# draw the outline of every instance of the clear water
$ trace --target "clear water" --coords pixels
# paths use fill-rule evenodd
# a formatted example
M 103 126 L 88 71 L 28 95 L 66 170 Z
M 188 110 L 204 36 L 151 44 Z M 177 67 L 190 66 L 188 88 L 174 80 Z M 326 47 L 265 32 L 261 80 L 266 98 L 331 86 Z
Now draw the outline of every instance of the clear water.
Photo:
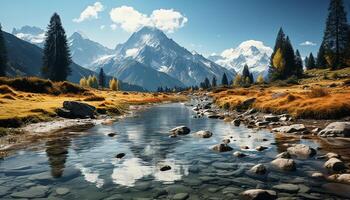
M 136 116 L 123 119 L 110 126 L 106 125 L 99 125 L 82 133 L 67 133 L 65 137 L 56 138 L 37 144 L 30 148 L 20 151 L 15 154 L 0 161 L 0 198 L 4 199 L 18 197 L 18 192 L 33 193 L 30 189 L 38 185 L 47 186 L 39 195 L 26 196 L 30 198 L 42 197 L 52 199 L 136 199 L 140 198 L 159 199 L 172 199 L 176 193 L 185 193 L 189 195 L 188 199 L 238 199 L 238 194 L 246 189 L 261 188 L 269 189 L 281 183 L 292 183 L 297 185 L 306 186 L 309 190 L 294 192 L 279 192 L 277 196 L 282 197 L 288 196 L 299 197 L 304 193 L 313 197 L 323 199 L 330 197 L 334 199 L 341 198 L 322 188 L 324 182 L 309 177 L 312 171 L 319 171 L 324 172 L 322 165 L 324 161 L 314 159 L 304 160 L 297 160 L 298 167 L 296 172 L 283 172 L 274 170 L 269 164 L 274 157 L 286 148 L 281 144 L 287 141 L 277 140 L 269 131 L 248 129 L 242 125 L 238 128 L 222 120 L 202 118 L 193 118 L 191 107 L 176 103 L 156 106 L 136 113 Z M 180 125 L 186 125 L 191 129 L 191 133 L 201 130 L 209 130 L 214 133 L 213 137 L 206 139 L 198 138 L 191 134 L 175 138 L 169 138 L 169 129 Z M 230 146 L 234 148 L 233 152 L 219 153 L 215 152 L 210 149 L 212 145 L 220 143 L 224 138 L 231 138 Z M 253 149 L 258 145 L 269 146 L 267 150 L 260 152 L 249 150 L 243 151 L 250 156 L 243 158 L 236 158 L 231 154 L 245 145 Z M 260 163 L 265 164 L 268 168 L 268 174 L 263 176 L 254 176 L 246 172 L 253 166 Z M 172 166 L 170 171 L 160 171 L 159 167 L 165 164 Z M 67 188 L 66 194 L 57 194 L 56 188 Z M 309 141 L 296 141 L 306 143 L 315 148 L 320 144 Z M 121 159 L 114 158 L 119 153 L 126 153 L 125 157 Z M 107 133 L 117 132 L 116 137 L 108 137 Z

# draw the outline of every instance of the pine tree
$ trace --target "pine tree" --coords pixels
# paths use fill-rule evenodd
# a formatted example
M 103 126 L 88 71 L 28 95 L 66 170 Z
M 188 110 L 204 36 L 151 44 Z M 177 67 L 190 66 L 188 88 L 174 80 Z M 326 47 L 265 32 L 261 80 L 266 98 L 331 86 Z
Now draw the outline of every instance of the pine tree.
M 296 64 L 295 63 L 295 57 L 294 50 L 292 46 L 291 42 L 288 36 L 287 37 L 285 41 L 284 46 L 285 47 L 281 50 L 285 51 L 283 53 L 285 62 L 285 66 L 283 71 L 282 74 L 282 78 L 285 79 L 289 78 L 290 76 L 297 75 L 297 71 L 295 68 Z
M 296 50 L 295 57 L 295 65 L 296 69 L 295 70 L 295 74 L 297 77 L 301 77 L 303 73 L 303 63 L 302 58 L 300 54 L 299 50 Z
M 212 87 L 216 87 L 217 85 L 217 81 L 215 76 L 213 76 L 212 81 Z
M 324 68 L 328 65 L 327 64 L 324 45 L 323 42 L 320 46 L 317 56 L 316 63 L 316 67 L 319 68 Z
M 0 26 L 0 76 L 6 76 L 7 60 L 7 54 L 5 42 L 3 35 L 1 23 Z
M 281 50 L 283 47 L 283 45 L 285 41 L 285 35 L 283 30 L 282 27 L 281 27 L 277 35 L 277 37 L 275 43 L 274 50 L 271 56 L 270 65 L 272 66 L 276 66 L 273 63 L 273 59 L 279 48 Z
M 103 69 L 104 68 L 101 68 L 99 74 L 99 86 L 103 89 L 105 86 L 105 75 Z
M 208 78 L 205 78 L 204 82 L 205 88 L 206 89 L 210 88 L 211 87 L 210 82 Z
M 308 70 L 316 68 L 316 63 L 314 57 L 312 53 L 311 52 L 308 58 L 308 62 L 307 67 Z
M 329 10 L 328 8 L 329 13 L 326 22 L 326 27 L 324 33 L 323 42 L 326 54 L 327 65 L 333 69 L 337 69 L 345 66 L 345 62 L 345 58 L 344 58 L 349 38 L 348 37 L 348 30 L 347 17 L 345 9 L 342 0 L 330 0 Z
M 46 33 L 46 36 L 44 48 L 43 63 L 42 73 L 44 77 L 49 79 L 53 81 L 62 81 L 66 80 L 68 75 L 70 74 L 71 70 L 69 66 L 72 62 L 67 40 L 66 35 L 59 16 L 57 13 L 54 13 L 50 20 L 50 24 L 48 25 L 48 29 Z
M 251 72 L 250 74 L 249 67 L 246 65 L 245 64 L 242 72 L 242 79 L 245 80 L 246 84 L 248 81 L 249 83 L 250 84 L 254 82 L 253 75 Z
M 308 63 L 309 59 L 308 56 L 306 56 L 304 62 L 305 64 L 305 68 L 308 69 Z
M 223 86 L 227 86 L 228 84 L 228 80 L 226 74 L 227 73 L 224 73 L 222 79 L 222 84 Z

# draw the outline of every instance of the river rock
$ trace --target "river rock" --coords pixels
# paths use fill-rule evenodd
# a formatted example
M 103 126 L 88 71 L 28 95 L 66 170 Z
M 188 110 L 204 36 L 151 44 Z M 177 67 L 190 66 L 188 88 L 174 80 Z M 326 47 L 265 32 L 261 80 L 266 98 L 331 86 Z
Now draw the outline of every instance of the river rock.
M 56 194 L 60 195 L 64 195 L 69 193 L 71 191 L 67 188 L 63 188 L 61 187 L 56 189 Z
M 288 152 L 292 155 L 294 155 L 300 157 L 306 158 L 314 156 L 316 154 L 316 150 L 306 145 L 302 144 L 298 144 L 291 147 L 287 148 L 287 152 Z
M 268 147 L 263 146 L 259 146 L 255 148 L 257 151 L 262 151 L 268 149 Z
M 291 158 L 291 154 L 288 152 L 283 152 L 277 155 L 276 156 L 275 158 L 283 158 L 290 159 Z
M 232 125 L 233 124 L 236 126 L 240 126 L 241 122 L 241 120 L 240 119 L 236 119 L 232 121 Z
M 115 157 L 119 159 L 123 158 L 126 154 L 124 153 L 120 153 L 115 156 Z
M 45 186 L 34 186 L 28 189 L 23 191 L 17 192 L 11 194 L 11 197 L 16 198 L 41 198 L 46 197 L 47 193 L 48 193 L 49 187 Z
M 331 170 L 336 171 L 341 171 L 345 169 L 346 169 L 346 167 L 344 163 L 340 160 L 337 158 L 330 158 L 329 160 L 325 162 L 324 167 Z
M 242 152 L 238 151 L 237 151 L 233 153 L 234 156 L 240 158 L 248 156 Z
M 297 193 L 299 190 L 299 186 L 294 184 L 278 184 L 280 185 L 276 185 L 272 187 L 272 188 L 281 192 L 292 193 Z
M 339 183 L 325 183 L 327 184 L 323 184 L 322 187 L 324 191 L 325 192 L 329 193 L 346 198 L 350 198 L 350 185 L 343 184 Z
M 340 158 L 342 157 L 338 154 L 331 152 L 328 153 L 322 156 L 318 156 L 317 159 L 325 159 L 336 158 Z
M 190 133 L 190 129 L 188 127 L 184 126 L 179 126 L 177 127 L 176 127 L 170 130 L 170 134 L 171 133 L 175 135 L 186 135 Z
M 187 193 L 178 193 L 174 195 L 172 199 L 175 200 L 184 200 L 188 198 L 189 196 L 189 194 Z
M 272 129 L 274 132 L 286 133 L 290 133 L 301 132 L 306 130 L 306 127 L 302 124 L 292 124 L 294 125 L 286 126 L 279 127 Z
M 266 167 L 262 164 L 258 164 L 254 166 L 250 169 L 250 172 L 257 174 L 260 174 L 261 175 L 266 173 L 267 171 Z
M 319 172 L 316 172 L 312 173 L 311 177 L 316 178 L 322 178 L 325 176 L 321 173 Z
M 254 124 L 259 127 L 268 125 L 270 123 L 267 121 L 259 121 Z
M 231 142 L 230 139 L 224 139 L 221 141 L 225 144 L 229 144 Z
M 350 184 L 350 174 L 333 174 L 335 175 L 331 175 L 328 179 L 335 181 L 341 182 L 344 183 Z
M 241 199 L 246 200 L 275 200 L 277 197 L 276 192 L 272 190 L 254 189 L 250 189 L 252 190 L 247 190 L 240 194 Z
M 214 134 L 211 132 L 206 130 L 202 130 L 195 133 L 195 134 L 200 137 L 203 138 L 209 138 Z
M 165 165 L 160 167 L 160 171 L 167 171 L 171 169 L 172 168 L 168 165 Z
M 63 108 L 60 108 L 56 110 L 56 112 L 58 115 L 58 116 L 66 118 L 94 118 L 95 111 L 96 109 L 95 107 L 85 103 L 74 101 L 64 101 L 63 104 Z
M 268 115 L 264 115 L 263 117 L 265 121 L 271 122 L 275 122 L 279 121 L 279 117 L 275 115 L 270 115 L 272 114 Z
M 350 137 L 350 122 L 335 122 L 331 123 L 324 129 L 320 131 L 318 135 L 322 137 Z
M 289 171 L 295 171 L 296 169 L 296 164 L 293 159 L 279 158 L 278 158 L 274 160 L 270 163 L 274 166 L 282 170 Z
M 212 150 L 219 152 L 223 152 L 232 151 L 233 149 L 229 146 L 226 144 L 223 143 L 215 145 L 212 147 Z

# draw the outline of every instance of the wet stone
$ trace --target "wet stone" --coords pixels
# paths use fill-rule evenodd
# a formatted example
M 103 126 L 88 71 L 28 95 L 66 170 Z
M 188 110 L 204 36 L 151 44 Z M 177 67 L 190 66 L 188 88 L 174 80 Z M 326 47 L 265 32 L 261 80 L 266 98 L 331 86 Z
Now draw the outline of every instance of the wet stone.
M 160 169 L 160 171 L 167 171 L 171 169 L 172 168 L 168 165 L 164 165 L 166 166 L 161 166 Z
M 57 188 L 56 191 L 57 194 L 60 195 L 64 195 L 69 193 L 70 191 L 70 189 L 66 188 Z
M 42 198 L 46 196 L 48 192 L 49 188 L 50 187 L 44 186 L 35 186 L 23 191 L 17 192 L 11 194 L 11 197 L 16 198 Z
M 173 200 L 184 200 L 188 198 L 189 196 L 189 194 L 187 193 L 178 193 L 173 196 Z
M 123 158 L 126 154 L 124 153 L 120 153 L 115 156 L 115 157 L 119 159 Z
M 281 192 L 292 193 L 297 193 L 299 190 L 299 186 L 294 184 L 278 184 L 280 185 L 276 185 L 272 187 L 272 188 Z

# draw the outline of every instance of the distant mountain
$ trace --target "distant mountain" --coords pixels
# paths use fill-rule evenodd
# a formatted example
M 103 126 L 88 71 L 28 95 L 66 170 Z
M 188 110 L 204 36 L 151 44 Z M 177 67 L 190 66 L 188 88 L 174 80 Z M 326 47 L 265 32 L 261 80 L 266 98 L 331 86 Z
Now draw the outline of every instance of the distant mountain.
M 96 42 L 93 41 L 87 38 L 83 33 L 79 32 L 74 32 L 68 39 L 71 53 L 72 57 L 72 60 L 78 64 L 84 67 L 90 66 L 93 62 L 102 56 L 109 55 L 114 53 L 114 50 L 109 49 Z
M 129 74 L 137 73 L 132 80 L 132 83 L 152 81 L 149 77 L 156 77 L 161 74 L 163 78 L 158 84 L 162 86 L 172 87 L 175 78 L 178 80 L 177 86 L 187 86 L 198 85 L 207 77 L 211 79 L 215 75 L 219 80 L 225 72 L 230 80 L 235 74 L 234 72 L 224 68 L 198 54 L 193 54 L 186 49 L 180 46 L 174 41 L 166 36 L 163 32 L 158 29 L 150 27 L 144 27 L 140 30 L 132 34 L 130 38 L 123 44 L 119 44 L 116 48 L 116 54 L 102 57 L 94 62 L 91 69 L 97 70 L 98 68 L 103 67 L 108 74 L 112 74 L 123 79 L 124 77 L 117 74 L 122 71 L 118 69 L 123 67 L 123 71 L 128 71 Z M 142 65 L 145 70 L 146 67 L 154 69 L 152 70 L 148 70 L 147 74 L 140 74 L 135 67 L 135 62 L 130 65 L 124 65 L 132 60 L 136 61 L 138 66 Z M 125 68 L 132 66 L 133 70 Z M 163 74 L 170 75 L 167 77 L 163 76 Z M 172 80 L 168 79 L 172 76 Z M 141 79 L 137 81 L 135 78 Z M 148 73 L 156 73 L 158 74 L 151 74 Z
M 242 42 L 237 48 L 233 48 L 225 50 L 219 55 L 212 55 L 207 58 L 211 60 L 222 66 L 235 71 L 241 73 L 245 64 L 247 64 L 250 70 L 256 77 L 258 74 L 262 74 L 266 75 L 267 73 L 268 66 L 270 62 L 270 57 L 272 53 L 272 48 L 264 45 L 263 42 L 252 40 L 247 40 L 249 41 Z
M 8 55 L 9 63 L 10 67 L 7 69 L 7 74 L 11 76 L 41 76 L 41 70 L 42 62 L 43 50 L 37 46 L 23 40 L 9 33 L 3 32 L 4 37 Z M 67 79 L 72 82 L 79 83 L 80 78 L 92 75 L 97 75 L 97 73 L 90 70 L 84 68 L 74 63 L 72 63 L 70 67 L 72 69 L 72 73 Z M 121 88 L 124 90 L 128 90 L 143 91 L 145 90 L 141 87 L 124 83 L 122 83 Z M 108 80 L 112 77 L 107 77 Z
M 21 39 L 25 41 L 29 42 L 38 46 L 42 48 L 44 44 L 45 36 L 45 32 L 43 29 L 33 26 L 24 26 L 18 29 L 14 28 L 13 27 L 12 34 Z

